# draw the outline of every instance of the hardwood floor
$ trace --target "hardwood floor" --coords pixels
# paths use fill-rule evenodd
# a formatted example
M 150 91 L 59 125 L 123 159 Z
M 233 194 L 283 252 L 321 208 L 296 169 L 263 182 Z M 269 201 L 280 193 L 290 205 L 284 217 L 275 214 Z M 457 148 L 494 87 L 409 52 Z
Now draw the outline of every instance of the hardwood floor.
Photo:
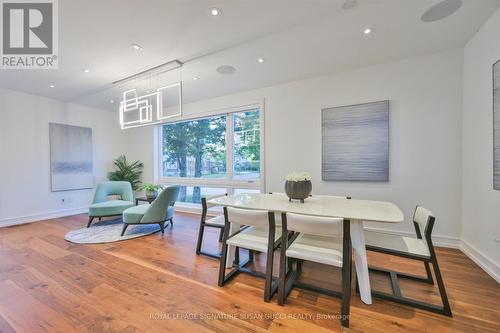
M 218 260 L 195 255 L 195 245 L 198 228 L 198 215 L 176 214 L 174 228 L 167 228 L 164 236 L 157 234 L 129 241 L 95 245 L 79 245 L 64 241 L 66 231 L 86 226 L 87 216 L 80 215 L 0 229 L 0 332 L 201 332 L 317 332 L 340 331 L 340 300 L 308 291 L 293 290 L 285 307 L 278 306 L 275 297 L 271 303 L 263 302 L 263 280 L 242 273 L 223 288 L 217 286 Z M 438 257 L 454 316 L 450 318 L 376 299 L 371 307 L 362 303 L 357 294 L 353 293 L 349 332 L 500 332 L 500 286 L 459 250 L 438 248 Z M 337 269 L 305 263 L 302 280 L 325 287 L 340 289 L 340 273 Z M 414 263 L 404 259 L 377 254 L 369 254 L 370 264 L 401 270 L 425 272 L 421 263 Z M 403 294 L 428 301 L 439 302 L 437 287 L 401 280 Z M 388 279 L 374 274 L 371 278 L 373 289 L 385 290 L 390 288 Z M 213 250 L 218 245 L 216 230 L 206 232 L 204 244 Z M 265 256 L 259 254 L 256 258 L 257 267 L 265 260 Z

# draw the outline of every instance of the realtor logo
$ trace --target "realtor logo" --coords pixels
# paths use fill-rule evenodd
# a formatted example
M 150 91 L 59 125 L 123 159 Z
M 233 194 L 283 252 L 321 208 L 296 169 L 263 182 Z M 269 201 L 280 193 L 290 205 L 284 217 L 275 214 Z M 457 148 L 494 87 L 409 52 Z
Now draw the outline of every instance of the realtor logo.
M 5 69 L 56 69 L 58 64 L 57 7 L 57 0 L 34 0 L 30 1 L 8 0 L 0 0 L 2 21 L 1 26 L 1 59 L 0 68 Z

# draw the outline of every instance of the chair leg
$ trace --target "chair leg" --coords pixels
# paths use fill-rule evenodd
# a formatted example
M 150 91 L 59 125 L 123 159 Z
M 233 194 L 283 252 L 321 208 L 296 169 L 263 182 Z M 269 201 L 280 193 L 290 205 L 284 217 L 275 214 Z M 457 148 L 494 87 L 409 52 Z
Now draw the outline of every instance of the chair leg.
M 219 242 L 222 242 L 224 229 L 222 228 L 221 227 L 219 234 Z
M 121 234 L 121 236 L 123 236 L 125 232 L 129 225 L 128 224 L 124 224 L 123 227 Z
M 161 233 L 164 234 L 164 232 L 165 222 L 160 222 L 159 225 L 161 229 Z
M 269 303 L 272 297 L 273 273 L 273 265 L 274 251 L 272 250 L 268 250 L 267 256 L 266 267 L 266 277 L 265 284 L 264 301 Z
M 253 250 L 249 250 L 249 255 L 248 253 L 249 259 L 249 261 L 252 262 L 254 261 L 254 252 Z
M 227 254 L 228 246 L 226 242 L 224 241 L 223 241 L 221 258 L 220 261 L 219 273 L 218 286 L 222 287 L 224 285 L 225 279 L 225 269 L 227 258 Z
M 89 228 L 91 224 L 95 217 L 89 217 L 88 224 L 87 223 L 87 228 Z
M 304 262 L 300 259 L 297 259 L 296 263 L 297 269 L 297 271 L 300 275 L 302 272 L 302 262 Z
M 343 261 L 342 274 L 342 307 L 341 312 L 342 318 L 341 322 L 343 327 L 349 327 L 350 306 L 351 292 L 351 285 L 352 263 L 352 246 L 349 239 L 348 245 L 344 247 L 343 255 L 346 256 Z
M 173 227 L 174 223 L 173 222 L 173 218 L 172 218 L 168 221 L 170 221 L 170 226 Z
M 239 265 L 240 263 L 240 248 L 238 247 L 237 246 L 234 250 L 234 262 L 232 262 L 236 265 Z
M 285 304 L 286 297 L 286 293 L 285 289 L 287 273 L 287 264 L 286 249 L 281 248 L 283 249 L 280 249 L 280 258 L 279 267 L 280 267 L 278 291 L 278 304 L 282 306 L 283 305 Z M 292 268 L 289 265 L 290 269 Z
M 427 276 L 427 279 L 428 283 L 433 285 L 434 283 L 430 267 L 429 262 L 425 261 L 424 264 Z
M 451 309 L 443 281 L 440 270 L 435 253 L 434 253 L 431 259 L 434 270 L 435 275 L 443 306 L 443 311 L 444 315 L 451 317 L 452 317 L 452 313 Z
M 102 217 L 100 217 L 99 216 L 98 221 L 101 221 L 102 219 Z
M 200 222 L 200 225 L 199 230 L 197 243 L 196 250 L 196 254 L 199 255 L 201 251 L 201 249 L 204 233 L 204 223 L 202 222 Z M 223 230 L 222 228 L 221 230 Z
M 342 318 L 342 326 L 347 327 L 349 327 L 350 304 L 351 292 L 351 287 L 350 283 L 351 277 L 351 268 L 346 267 L 343 271 L 342 284 L 343 284 L 342 289 L 343 287 L 342 298 L 342 312 L 341 310 Z
M 239 265 L 240 261 L 240 249 L 241 248 L 237 247 L 235 249 L 235 256 L 234 263 L 235 265 Z

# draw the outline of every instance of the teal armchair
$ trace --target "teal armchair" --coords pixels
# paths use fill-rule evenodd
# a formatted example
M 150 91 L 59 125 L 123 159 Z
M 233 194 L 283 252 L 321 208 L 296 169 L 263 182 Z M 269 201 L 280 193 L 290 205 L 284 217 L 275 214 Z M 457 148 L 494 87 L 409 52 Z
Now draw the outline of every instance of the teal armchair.
M 134 206 L 134 200 L 132 188 L 130 183 L 125 181 L 109 181 L 98 184 L 94 197 L 92 205 L 89 208 L 89 220 L 86 228 L 89 228 L 94 218 L 98 216 L 99 220 L 103 217 L 122 215 L 123 211 Z M 119 196 L 121 200 L 108 200 L 108 196 Z
M 124 224 L 121 236 L 123 236 L 128 226 L 134 224 L 158 224 L 160 227 L 163 235 L 164 231 L 165 222 L 169 221 L 171 225 L 173 225 L 174 205 L 178 197 L 180 190 L 180 186 L 170 186 L 163 190 L 151 204 L 145 204 L 136 206 L 126 209 L 123 213 L 123 220 Z

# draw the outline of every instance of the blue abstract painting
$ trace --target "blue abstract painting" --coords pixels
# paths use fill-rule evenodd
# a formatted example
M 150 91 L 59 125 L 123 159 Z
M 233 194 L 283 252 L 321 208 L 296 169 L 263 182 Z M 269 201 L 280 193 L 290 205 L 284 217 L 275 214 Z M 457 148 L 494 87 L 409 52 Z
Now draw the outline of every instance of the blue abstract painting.
M 389 181 L 389 100 L 376 102 L 322 109 L 322 179 L 326 181 L 351 181 L 384 182 Z
M 53 123 L 49 123 L 50 150 L 51 170 L 51 189 L 53 192 L 58 191 L 85 189 L 93 188 L 93 161 L 92 138 L 92 129 L 90 128 Z

